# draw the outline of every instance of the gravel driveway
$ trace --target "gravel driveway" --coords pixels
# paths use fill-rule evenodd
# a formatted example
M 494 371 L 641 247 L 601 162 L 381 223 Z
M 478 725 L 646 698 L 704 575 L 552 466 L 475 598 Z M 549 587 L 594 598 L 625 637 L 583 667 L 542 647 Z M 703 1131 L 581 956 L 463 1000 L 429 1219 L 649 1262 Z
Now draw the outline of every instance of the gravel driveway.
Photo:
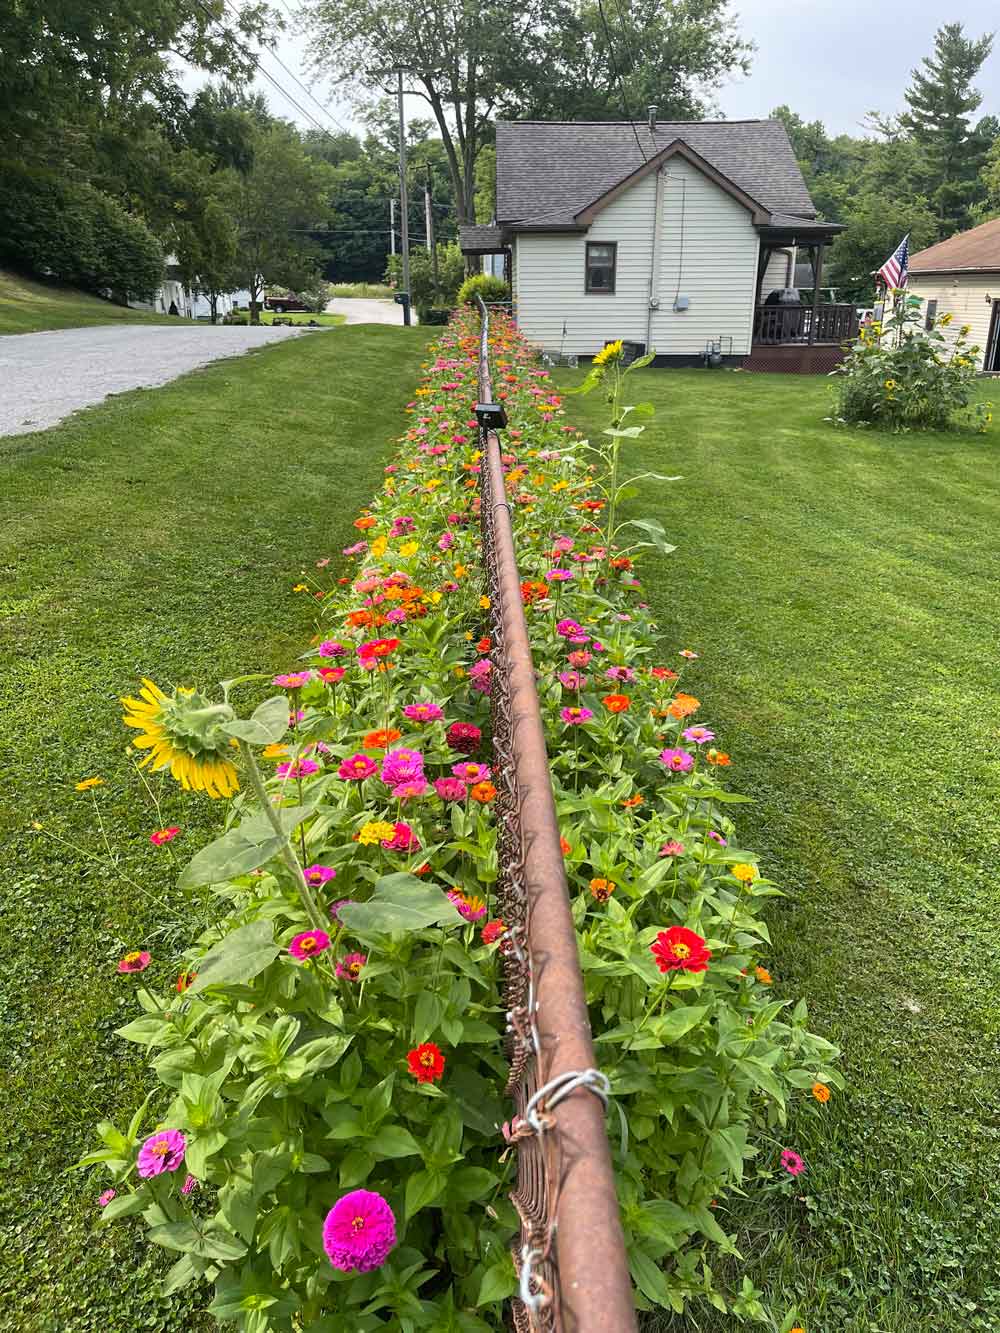
M 0 436 L 25 433 L 50 427 L 78 409 L 101 402 L 107 395 L 163 384 L 184 373 L 218 359 L 239 355 L 264 344 L 302 335 L 298 329 L 282 326 L 153 326 L 133 325 L 62 330 L 0 337 Z
M 344 314 L 347 324 L 373 323 L 403 326 L 403 311 L 401 306 L 388 299 L 352 298 L 333 298 L 327 304 L 326 309 L 327 313 Z M 411 310 L 411 320 L 414 325 L 418 323 L 416 312 Z

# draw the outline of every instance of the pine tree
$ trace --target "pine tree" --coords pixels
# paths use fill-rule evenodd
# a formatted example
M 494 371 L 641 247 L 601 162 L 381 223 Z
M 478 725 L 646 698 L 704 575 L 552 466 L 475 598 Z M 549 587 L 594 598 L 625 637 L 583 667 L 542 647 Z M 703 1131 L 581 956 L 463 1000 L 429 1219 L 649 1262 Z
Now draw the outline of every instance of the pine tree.
M 970 211 L 983 194 L 979 175 L 989 149 L 992 118 L 985 118 L 973 126 L 971 118 L 983 99 L 972 83 L 992 49 L 992 33 L 975 39 L 965 37 L 961 22 L 943 25 L 935 35 L 935 53 L 922 61 L 923 68 L 912 71 L 912 81 L 904 96 L 909 109 L 900 117 L 900 122 L 924 153 L 926 170 L 925 190 L 939 219 L 943 237 L 970 225 Z

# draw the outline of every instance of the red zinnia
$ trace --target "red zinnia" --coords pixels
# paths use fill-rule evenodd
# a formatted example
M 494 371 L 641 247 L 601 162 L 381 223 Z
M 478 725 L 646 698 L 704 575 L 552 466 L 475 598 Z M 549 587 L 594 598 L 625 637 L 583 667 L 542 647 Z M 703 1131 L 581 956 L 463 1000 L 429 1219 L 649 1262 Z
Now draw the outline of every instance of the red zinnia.
M 407 1057 L 409 1072 L 417 1079 L 418 1083 L 433 1083 L 442 1077 L 445 1064 L 445 1058 L 440 1049 L 435 1043 L 426 1042 L 409 1051 Z
M 481 933 L 483 944 L 490 945 L 497 941 L 505 932 L 507 928 L 502 919 L 496 919 L 487 923 L 482 929 Z
M 674 926 L 659 932 L 655 941 L 650 947 L 659 969 L 663 973 L 678 970 L 701 972 L 706 970 L 712 955 L 703 937 L 684 927 Z
M 481 729 L 474 724 L 463 722 L 457 722 L 449 726 L 445 737 L 450 748 L 461 753 L 470 754 L 475 753 L 481 742 Z
M 173 826 L 155 831 L 149 836 L 149 841 L 157 846 L 161 846 L 173 840 L 181 831 L 179 826 Z

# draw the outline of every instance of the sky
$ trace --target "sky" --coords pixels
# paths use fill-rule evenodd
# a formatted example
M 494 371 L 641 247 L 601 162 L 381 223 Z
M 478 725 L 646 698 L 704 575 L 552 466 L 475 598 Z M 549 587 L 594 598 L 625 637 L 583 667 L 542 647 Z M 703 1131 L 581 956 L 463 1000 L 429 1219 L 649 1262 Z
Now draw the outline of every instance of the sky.
M 786 103 L 805 120 L 822 120 L 830 133 L 861 134 L 864 115 L 873 108 L 887 114 L 900 110 L 911 70 L 933 49 L 933 33 L 943 22 L 962 21 L 967 34 L 975 37 L 1000 26 L 996 0 L 954 0 L 946 6 L 939 0 L 734 0 L 742 33 L 757 44 L 749 77 L 736 79 L 719 91 L 718 102 L 726 119 L 764 118 L 777 104 Z M 308 116 L 295 109 L 268 81 L 258 78 L 256 85 L 276 113 L 308 127 L 310 116 L 324 128 L 335 130 L 330 115 L 347 128 L 359 128 L 348 98 L 312 83 L 307 72 L 306 40 L 293 32 L 285 32 L 275 49 L 277 56 L 331 113 L 326 115 L 268 53 L 261 55 L 262 66 L 287 90 Z M 979 114 L 1000 114 L 1000 35 L 996 51 L 985 64 L 976 83 L 985 97 Z M 406 118 L 427 117 L 430 109 L 418 98 L 407 98 Z M 186 81 L 192 88 L 205 81 L 194 74 Z

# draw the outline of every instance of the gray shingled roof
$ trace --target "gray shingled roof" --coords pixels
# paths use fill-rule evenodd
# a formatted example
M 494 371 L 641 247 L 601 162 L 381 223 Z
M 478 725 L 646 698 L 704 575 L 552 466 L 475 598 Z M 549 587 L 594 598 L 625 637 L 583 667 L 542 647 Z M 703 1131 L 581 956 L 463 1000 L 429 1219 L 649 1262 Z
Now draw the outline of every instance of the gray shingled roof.
M 502 224 L 536 224 L 542 221 L 554 227 L 572 225 L 575 215 L 644 164 L 641 149 L 648 159 L 679 138 L 769 211 L 809 218 L 817 214 L 781 121 L 747 121 L 660 122 L 652 134 L 645 123 L 618 122 L 497 122 L 497 221 Z
M 494 253 L 502 250 L 502 236 L 501 227 L 483 224 L 459 225 L 459 235 L 460 247 L 463 253 Z

